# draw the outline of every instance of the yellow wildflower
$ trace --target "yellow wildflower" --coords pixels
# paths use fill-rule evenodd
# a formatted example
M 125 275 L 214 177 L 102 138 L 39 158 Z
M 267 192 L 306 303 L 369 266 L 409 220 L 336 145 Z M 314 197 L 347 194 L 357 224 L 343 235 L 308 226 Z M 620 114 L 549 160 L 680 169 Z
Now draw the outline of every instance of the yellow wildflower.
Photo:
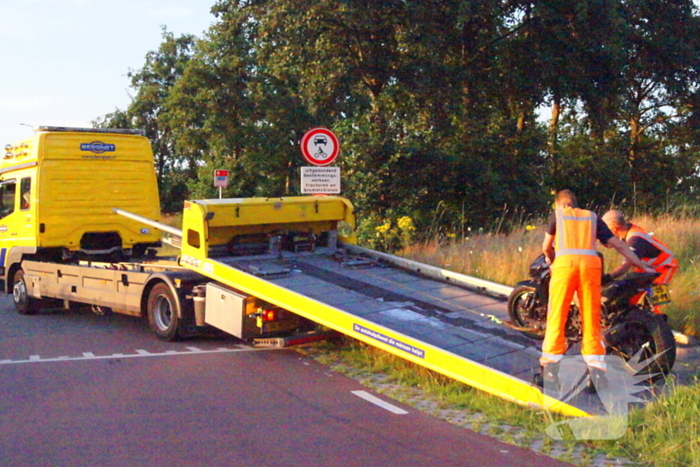
M 398 219 L 397 224 L 399 228 L 405 231 L 414 231 L 415 227 L 411 218 L 407 216 L 405 216 Z
M 378 235 L 386 234 L 389 230 L 390 230 L 391 226 L 389 222 L 387 222 L 375 228 L 375 229 Z

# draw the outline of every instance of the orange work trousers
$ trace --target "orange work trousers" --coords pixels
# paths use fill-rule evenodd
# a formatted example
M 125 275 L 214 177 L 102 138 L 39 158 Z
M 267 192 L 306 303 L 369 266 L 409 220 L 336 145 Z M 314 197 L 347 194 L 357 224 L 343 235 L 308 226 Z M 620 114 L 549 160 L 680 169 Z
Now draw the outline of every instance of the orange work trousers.
M 605 370 L 604 358 L 605 348 L 602 340 L 600 315 L 601 305 L 601 292 L 602 262 L 598 256 L 569 254 L 557 257 L 551 267 L 551 275 L 547 324 L 542 350 L 541 364 L 555 363 L 560 361 L 567 349 L 565 329 L 570 307 L 575 293 L 578 294 L 580 309 L 582 332 L 582 355 L 587 364 Z

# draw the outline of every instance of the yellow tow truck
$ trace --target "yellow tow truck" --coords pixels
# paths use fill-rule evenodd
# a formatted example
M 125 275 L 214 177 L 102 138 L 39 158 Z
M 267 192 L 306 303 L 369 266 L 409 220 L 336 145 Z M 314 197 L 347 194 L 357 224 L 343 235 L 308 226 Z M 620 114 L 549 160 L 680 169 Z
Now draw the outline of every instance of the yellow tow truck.
M 20 314 L 32 314 L 45 307 L 88 305 L 98 312 L 106 310 L 146 318 L 153 332 L 164 341 L 195 334 L 214 327 L 259 346 L 281 347 L 314 339 L 329 331 L 340 332 L 508 400 L 573 415 L 587 415 L 582 410 L 551 399 L 507 370 L 524 346 L 501 341 L 487 326 L 449 328 L 449 346 L 445 344 L 446 332 L 437 318 L 468 306 L 469 300 L 485 300 L 479 291 L 507 295 L 510 289 L 451 272 L 363 248 L 356 245 L 354 208 L 349 200 L 338 196 L 196 200 L 185 201 L 180 230 L 161 223 L 153 157 L 148 139 L 136 130 L 40 127 L 32 138 L 6 146 L 0 169 L 0 279 Z M 158 257 L 155 250 L 163 241 L 176 248 L 177 256 Z

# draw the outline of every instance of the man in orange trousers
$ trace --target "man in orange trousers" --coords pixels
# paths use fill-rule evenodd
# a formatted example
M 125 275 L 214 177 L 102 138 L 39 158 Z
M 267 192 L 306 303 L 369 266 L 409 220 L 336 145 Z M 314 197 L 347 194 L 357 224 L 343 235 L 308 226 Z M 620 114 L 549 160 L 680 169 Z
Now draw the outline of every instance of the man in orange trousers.
M 581 352 L 591 374 L 607 371 L 604 359 L 605 347 L 602 339 L 600 321 L 601 299 L 602 261 L 596 249 L 596 240 L 617 251 L 629 262 L 640 269 L 649 272 L 655 272 L 637 257 L 628 245 L 614 235 L 603 221 L 594 212 L 578 208 L 575 194 L 569 190 L 561 190 L 555 196 L 555 212 L 551 215 L 547 225 L 542 250 L 551 266 L 551 275 L 547 323 L 540 361 L 543 380 L 556 379 L 557 367 L 567 349 L 565 330 L 569 310 L 574 294 L 578 294 L 581 309 L 582 343 Z

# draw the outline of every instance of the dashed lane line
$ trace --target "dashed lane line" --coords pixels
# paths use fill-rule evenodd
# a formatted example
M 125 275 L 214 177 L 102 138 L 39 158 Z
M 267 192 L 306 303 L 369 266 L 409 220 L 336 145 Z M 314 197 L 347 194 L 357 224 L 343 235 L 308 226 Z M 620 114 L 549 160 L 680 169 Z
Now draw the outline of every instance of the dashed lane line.
M 351 393 L 365 400 L 382 408 L 383 409 L 398 415 L 408 414 L 408 412 L 396 406 L 384 401 L 373 395 L 365 391 L 360 390 L 358 391 L 351 391 Z
M 109 355 L 96 355 L 92 352 L 82 352 L 82 356 L 75 357 L 63 356 L 48 358 L 43 358 L 38 355 L 31 355 L 25 360 L 21 360 L 4 359 L 0 360 L 0 365 L 34 363 L 46 363 L 55 362 L 97 360 L 105 359 L 124 358 L 164 357 L 169 356 L 204 354 L 241 352 L 250 351 L 275 350 L 268 348 L 256 348 L 245 346 L 240 346 L 233 348 L 228 348 L 222 347 L 210 350 L 204 350 L 192 346 L 188 346 L 186 351 L 168 350 L 164 352 L 156 353 L 141 349 L 135 350 L 135 353 L 117 353 Z

